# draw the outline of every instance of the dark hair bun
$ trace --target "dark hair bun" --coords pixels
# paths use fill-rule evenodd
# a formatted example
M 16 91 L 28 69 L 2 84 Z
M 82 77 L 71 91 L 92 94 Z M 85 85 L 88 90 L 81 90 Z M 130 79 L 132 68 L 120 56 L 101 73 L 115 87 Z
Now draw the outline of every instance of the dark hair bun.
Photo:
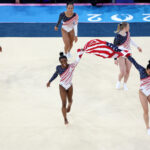
M 149 63 L 150 65 L 150 60 L 148 61 Z
M 62 52 L 59 53 L 60 56 L 64 56 L 64 53 Z
M 73 2 L 69 2 L 68 1 L 67 6 L 70 5 L 74 5 L 74 3 Z

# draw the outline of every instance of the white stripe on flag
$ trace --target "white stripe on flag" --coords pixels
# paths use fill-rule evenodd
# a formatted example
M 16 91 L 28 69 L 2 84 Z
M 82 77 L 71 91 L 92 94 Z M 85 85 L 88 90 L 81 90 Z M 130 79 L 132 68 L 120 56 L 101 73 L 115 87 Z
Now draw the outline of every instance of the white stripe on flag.
M 110 53 L 111 55 L 113 53 L 112 50 L 105 48 L 96 48 L 93 50 L 89 50 L 91 49 L 85 51 L 87 52 L 94 51 L 94 50 L 101 51 L 105 51 Z
M 95 44 L 97 45 L 89 46 L 88 47 L 86 50 L 97 47 L 106 46 L 106 44 Z
M 109 57 L 109 55 L 105 53 L 91 53 L 91 54 L 104 56 L 105 57 Z

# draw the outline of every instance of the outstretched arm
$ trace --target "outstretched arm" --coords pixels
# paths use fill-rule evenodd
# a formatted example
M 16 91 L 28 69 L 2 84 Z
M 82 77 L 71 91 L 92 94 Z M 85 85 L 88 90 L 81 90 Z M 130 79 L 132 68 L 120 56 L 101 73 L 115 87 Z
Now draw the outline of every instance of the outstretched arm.
M 142 70 L 140 69 L 145 69 L 145 68 L 138 64 L 135 59 L 131 56 L 129 56 L 127 57 L 129 61 L 133 64 L 138 71 Z
M 130 43 L 140 51 L 138 52 L 142 52 L 142 50 L 131 38 Z
M 132 45 L 137 48 L 138 48 L 137 44 L 131 39 L 130 40 L 131 45 Z
M 54 80 L 55 80 L 58 75 L 58 72 L 56 68 L 56 71 L 48 82 L 47 85 L 47 87 L 50 87 L 50 83 Z
M 58 21 L 55 27 L 56 32 L 58 29 L 58 27 L 61 22 L 63 16 L 62 13 L 59 15 L 59 17 Z

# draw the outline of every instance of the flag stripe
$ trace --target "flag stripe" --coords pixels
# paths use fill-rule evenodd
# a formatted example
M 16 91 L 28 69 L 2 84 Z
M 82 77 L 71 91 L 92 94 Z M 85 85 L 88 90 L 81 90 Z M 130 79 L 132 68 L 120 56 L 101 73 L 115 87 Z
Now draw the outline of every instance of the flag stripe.
M 91 54 L 93 54 L 100 57 L 107 58 L 111 58 L 117 56 L 115 57 L 125 56 L 130 53 L 128 51 L 128 50 L 121 51 L 119 48 L 114 45 L 105 41 L 102 41 L 98 39 L 93 39 L 95 40 L 92 40 L 86 43 L 84 47 L 85 52 Z

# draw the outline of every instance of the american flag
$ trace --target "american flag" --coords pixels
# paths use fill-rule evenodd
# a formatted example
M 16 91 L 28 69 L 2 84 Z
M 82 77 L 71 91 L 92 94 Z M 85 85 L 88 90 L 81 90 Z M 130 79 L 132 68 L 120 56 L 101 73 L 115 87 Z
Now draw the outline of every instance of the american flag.
M 93 39 L 95 40 L 91 40 L 85 44 L 84 49 L 85 53 L 93 54 L 97 56 L 99 56 L 105 58 L 117 58 L 121 56 L 129 56 L 130 54 L 128 50 L 123 50 L 123 51 L 119 49 L 118 48 L 118 47 L 111 43 L 97 39 Z

